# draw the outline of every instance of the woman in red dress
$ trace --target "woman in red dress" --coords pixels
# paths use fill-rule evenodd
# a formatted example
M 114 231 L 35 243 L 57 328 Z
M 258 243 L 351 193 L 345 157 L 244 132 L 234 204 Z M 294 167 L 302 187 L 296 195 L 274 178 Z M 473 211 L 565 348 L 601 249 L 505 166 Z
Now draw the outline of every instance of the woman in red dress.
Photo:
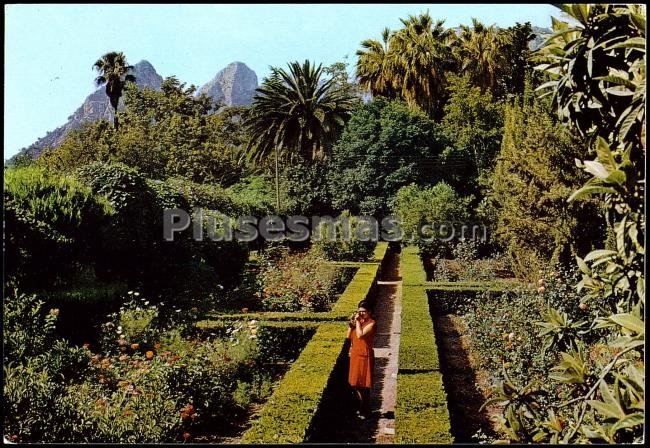
M 355 390 L 360 401 L 360 408 L 362 413 L 369 413 L 369 406 L 370 390 L 372 386 L 372 374 L 374 363 L 374 352 L 373 348 L 374 336 L 376 331 L 375 322 L 371 317 L 370 310 L 366 302 L 362 301 L 359 305 L 349 324 L 347 338 L 351 340 L 350 351 L 349 349 L 350 365 L 348 379 L 350 386 Z

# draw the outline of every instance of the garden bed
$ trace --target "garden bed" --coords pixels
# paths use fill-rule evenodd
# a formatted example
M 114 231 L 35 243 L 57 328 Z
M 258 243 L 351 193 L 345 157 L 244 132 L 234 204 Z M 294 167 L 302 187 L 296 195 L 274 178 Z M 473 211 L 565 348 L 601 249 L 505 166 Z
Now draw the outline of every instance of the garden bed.
M 447 397 L 451 424 L 451 429 L 455 442 L 460 443 L 478 442 L 476 434 L 484 434 L 493 438 L 495 431 L 493 418 L 494 406 L 478 411 L 489 396 L 492 372 L 482 369 L 472 352 L 469 332 L 464 314 L 472 312 L 477 293 L 473 291 L 459 292 L 430 291 L 427 292 L 440 360 L 440 368 Z

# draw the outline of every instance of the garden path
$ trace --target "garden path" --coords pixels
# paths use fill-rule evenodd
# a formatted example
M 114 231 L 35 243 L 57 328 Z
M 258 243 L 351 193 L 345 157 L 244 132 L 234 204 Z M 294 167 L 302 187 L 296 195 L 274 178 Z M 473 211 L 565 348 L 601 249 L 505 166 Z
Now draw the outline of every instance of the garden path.
M 329 391 L 321 410 L 320 420 L 310 442 L 323 443 L 375 443 L 388 444 L 393 443 L 395 431 L 395 418 L 394 414 L 397 380 L 401 311 L 401 297 L 402 291 L 399 265 L 401 256 L 393 251 L 389 251 L 374 293 L 375 309 L 375 316 L 377 320 L 377 329 L 374 346 L 375 356 L 375 368 L 373 374 L 373 388 L 371 396 L 371 415 L 365 419 L 359 418 L 354 412 L 356 405 L 353 395 L 347 383 L 347 350 L 343 351 L 343 362 L 340 362 L 335 375 L 340 378 Z
M 401 321 L 401 301 L 402 289 L 399 265 L 400 257 L 398 253 L 392 252 L 387 256 L 391 257 L 382 274 L 382 280 L 378 281 L 377 295 L 376 299 L 377 331 L 375 343 L 375 355 L 378 361 L 385 360 L 385 369 L 375 369 L 371 407 L 380 411 L 374 438 L 375 443 L 393 443 L 395 431 L 395 409 Z

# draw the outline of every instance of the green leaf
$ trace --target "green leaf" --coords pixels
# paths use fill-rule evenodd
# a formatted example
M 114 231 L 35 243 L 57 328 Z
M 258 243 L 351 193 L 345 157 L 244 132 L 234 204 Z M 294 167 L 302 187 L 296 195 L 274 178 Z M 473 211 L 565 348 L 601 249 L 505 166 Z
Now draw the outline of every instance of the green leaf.
M 579 200 L 584 198 L 588 196 L 599 194 L 611 194 L 616 193 L 615 189 L 611 187 L 599 186 L 585 186 L 574 192 L 568 199 L 567 202 L 571 202 L 575 200 Z
M 644 335 L 644 322 L 637 317 L 629 313 L 624 313 L 620 314 L 616 314 L 609 317 L 609 319 L 617 324 L 622 327 L 632 331 L 640 335 Z
M 616 164 L 612 153 L 608 144 L 605 139 L 599 136 L 596 142 L 596 152 L 598 161 L 609 171 L 612 171 L 616 169 Z
M 586 257 L 585 255 L 584 262 L 602 258 L 616 256 L 617 252 L 612 250 L 600 249 L 599 250 L 595 250 L 590 252 Z
M 585 171 L 589 172 L 591 174 L 600 179 L 605 179 L 609 176 L 610 172 L 603 164 L 597 161 L 585 161 L 584 163 L 585 167 Z
M 644 414 L 640 412 L 627 415 L 614 424 L 612 428 L 612 432 L 615 432 L 621 429 L 632 428 L 638 426 L 643 425 L 644 421 Z
M 590 269 L 583 259 L 577 256 L 576 255 L 576 260 L 580 271 L 587 275 L 591 275 L 591 271 Z

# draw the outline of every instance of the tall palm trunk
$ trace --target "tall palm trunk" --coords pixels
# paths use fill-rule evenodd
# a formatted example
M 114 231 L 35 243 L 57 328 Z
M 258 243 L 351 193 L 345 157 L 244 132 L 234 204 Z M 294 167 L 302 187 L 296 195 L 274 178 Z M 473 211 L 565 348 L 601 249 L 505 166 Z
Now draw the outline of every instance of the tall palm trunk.
M 276 212 L 279 216 L 280 212 L 280 199 L 279 178 L 279 166 L 278 155 L 279 149 L 278 151 L 278 147 L 276 144 L 275 151 L 275 173 L 276 195 Z

